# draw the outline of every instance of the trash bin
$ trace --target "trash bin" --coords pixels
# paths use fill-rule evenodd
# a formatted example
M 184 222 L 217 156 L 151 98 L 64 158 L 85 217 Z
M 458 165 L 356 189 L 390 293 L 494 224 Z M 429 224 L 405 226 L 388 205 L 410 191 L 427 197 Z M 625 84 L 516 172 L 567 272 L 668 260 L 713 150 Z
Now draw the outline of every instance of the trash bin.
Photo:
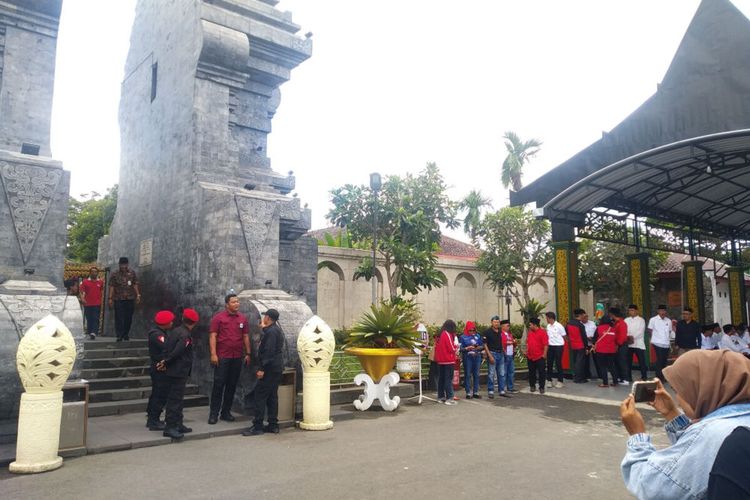
M 283 372 L 281 382 L 279 386 L 278 393 L 279 402 L 278 415 L 279 422 L 285 422 L 294 421 L 296 410 L 295 406 L 296 400 L 296 369 L 287 369 Z
M 68 381 L 63 387 L 63 404 L 61 420 L 59 451 L 64 456 L 75 456 L 86 453 L 88 409 L 88 394 L 89 386 L 86 380 Z

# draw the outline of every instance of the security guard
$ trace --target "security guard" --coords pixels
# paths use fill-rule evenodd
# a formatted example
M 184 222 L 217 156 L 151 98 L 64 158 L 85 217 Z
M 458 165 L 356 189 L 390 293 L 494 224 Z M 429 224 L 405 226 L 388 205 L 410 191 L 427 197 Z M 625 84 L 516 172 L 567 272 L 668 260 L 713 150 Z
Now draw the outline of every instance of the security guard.
M 166 428 L 163 435 L 174 439 L 179 439 L 193 430 L 183 424 L 183 411 L 185 386 L 192 367 L 193 351 L 191 332 L 199 320 L 199 314 L 193 309 L 188 308 L 183 311 L 183 320 L 182 325 L 170 331 L 167 337 L 163 360 L 159 363 L 158 367 L 165 370 L 167 383 L 166 398 Z
M 147 421 L 146 425 L 150 431 L 165 430 L 165 425 L 159 418 L 166 402 L 167 380 L 166 373 L 162 367 L 161 371 L 158 365 L 165 357 L 165 348 L 167 337 L 167 333 L 172 327 L 175 316 L 171 311 L 161 310 L 155 316 L 154 321 L 156 325 L 149 331 L 148 342 L 150 361 L 150 374 L 152 382 L 152 389 L 147 408 Z

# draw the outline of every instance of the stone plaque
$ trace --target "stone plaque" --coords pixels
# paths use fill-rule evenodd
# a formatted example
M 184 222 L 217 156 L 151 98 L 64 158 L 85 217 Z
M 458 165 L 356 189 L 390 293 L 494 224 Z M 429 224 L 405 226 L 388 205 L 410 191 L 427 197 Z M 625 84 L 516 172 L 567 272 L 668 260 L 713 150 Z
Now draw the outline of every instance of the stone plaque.
M 146 266 L 150 266 L 152 263 L 152 254 L 153 238 L 140 241 L 139 264 L 141 267 Z

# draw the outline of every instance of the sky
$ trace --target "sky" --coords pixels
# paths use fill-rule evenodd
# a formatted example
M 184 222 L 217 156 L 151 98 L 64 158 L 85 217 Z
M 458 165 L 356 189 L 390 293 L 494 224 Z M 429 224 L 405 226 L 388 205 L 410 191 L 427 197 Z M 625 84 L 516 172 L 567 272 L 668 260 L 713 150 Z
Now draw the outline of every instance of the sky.
M 282 0 L 276 8 L 291 11 L 302 35 L 312 31 L 313 55 L 292 72 L 291 80 L 281 87 L 282 102 L 275 116 L 267 150 L 275 171 L 293 171 L 297 181 L 296 193 L 312 210 L 313 229 L 328 226 L 324 216 L 330 207 L 328 190 L 346 183 L 368 184 L 370 172 L 389 174 L 417 173 L 428 162 L 436 162 L 447 182 L 450 196 L 458 200 L 474 188 L 491 197 L 495 209 L 508 204 L 508 191 L 500 183 L 500 167 L 506 154 L 502 135 L 513 130 L 524 139 L 535 138 L 544 142 L 541 151 L 524 170 L 525 185 L 580 151 L 623 120 L 656 90 L 699 4 L 699 0 L 339 0 Z M 119 95 L 136 1 L 64 0 L 60 26 L 52 123 L 52 153 L 72 173 L 71 195 L 105 191 L 119 179 Z M 734 4 L 750 16 L 750 0 L 733 0 Z M 466 240 L 464 233 L 453 232 L 449 235 Z

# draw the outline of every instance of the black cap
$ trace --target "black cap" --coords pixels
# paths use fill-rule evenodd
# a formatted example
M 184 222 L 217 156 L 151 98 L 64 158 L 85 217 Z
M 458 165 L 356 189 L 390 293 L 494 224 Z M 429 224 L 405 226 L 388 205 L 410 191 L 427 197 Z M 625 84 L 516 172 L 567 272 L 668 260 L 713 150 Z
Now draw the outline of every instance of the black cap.
M 500 320 L 500 317 L 497 315 L 495 315 L 491 317 L 491 321 Z
M 500 325 L 509 324 L 510 324 L 510 321 L 506 319 L 500 321 Z
M 530 318 L 528 322 L 537 326 L 540 326 L 540 322 L 539 318 Z
M 279 317 L 279 312 L 275 309 L 268 309 L 267 311 L 263 313 L 264 316 L 268 316 L 270 318 L 274 321 L 278 321 Z
M 657 307 L 657 310 L 661 309 L 663 310 L 667 310 L 667 306 L 663 304 L 659 304 Z
M 126 257 L 120 257 L 118 263 L 121 264 L 128 264 L 129 262 L 128 258 Z
M 630 304 L 628 307 L 628 309 L 631 309 L 638 310 L 638 306 L 635 304 Z

